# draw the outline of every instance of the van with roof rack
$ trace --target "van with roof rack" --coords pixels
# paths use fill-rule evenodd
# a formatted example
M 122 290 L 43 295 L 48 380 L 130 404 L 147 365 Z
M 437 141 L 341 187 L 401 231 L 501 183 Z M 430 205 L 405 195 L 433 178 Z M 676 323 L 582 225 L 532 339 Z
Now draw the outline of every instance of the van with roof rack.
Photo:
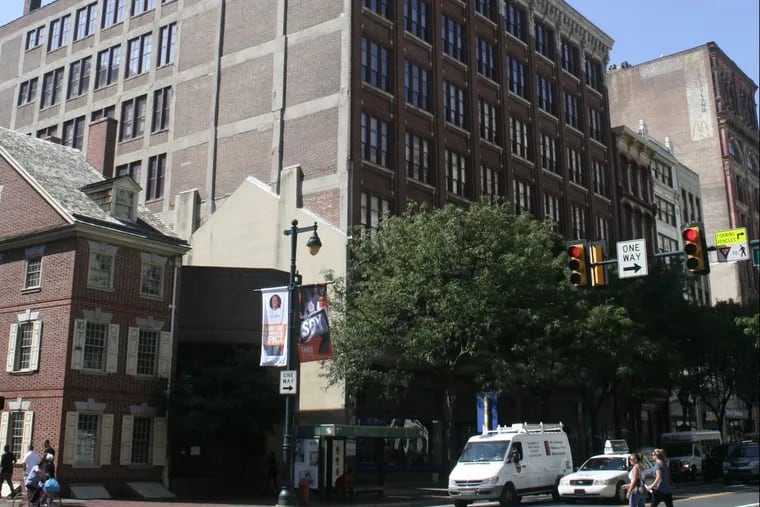
M 560 478 L 572 471 L 572 459 L 569 441 L 561 423 L 551 425 L 522 423 L 499 427 L 469 438 L 456 465 L 449 476 L 448 492 L 456 507 L 464 507 L 476 501 L 499 501 L 502 507 L 517 505 L 523 496 L 549 494 L 556 500 L 560 499 L 557 488 Z

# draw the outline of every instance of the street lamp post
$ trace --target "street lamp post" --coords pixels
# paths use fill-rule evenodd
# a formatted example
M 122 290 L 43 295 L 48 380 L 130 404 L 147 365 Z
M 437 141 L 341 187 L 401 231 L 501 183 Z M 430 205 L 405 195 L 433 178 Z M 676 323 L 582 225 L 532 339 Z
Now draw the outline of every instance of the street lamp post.
M 313 232 L 306 244 L 311 255 L 316 255 L 322 245 L 317 233 L 317 222 L 312 226 L 298 227 L 298 222 L 295 218 L 291 223 L 290 229 L 283 230 L 286 236 L 290 236 L 291 242 L 290 272 L 289 279 L 289 304 L 286 370 L 297 368 L 297 350 L 298 338 L 296 305 L 298 300 L 299 277 L 296 270 L 296 250 L 298 234 L 305 232 Z M 284 475 L 281 489 L 278 496 L 277 506 L 297 506 L 294 492 L 293 475 L 294 420 L 297 406 L 294 398 L 297 394 L 297 390 L 295 395 L 286 395 L 285 402 L 285 412 L 283 442 L 283 467 Z

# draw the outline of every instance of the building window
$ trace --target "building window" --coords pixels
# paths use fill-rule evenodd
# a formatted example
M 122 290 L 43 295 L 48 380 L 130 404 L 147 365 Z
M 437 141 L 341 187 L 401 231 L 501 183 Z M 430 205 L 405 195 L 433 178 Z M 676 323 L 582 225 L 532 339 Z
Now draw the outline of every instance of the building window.
M 155 8 L 155 4 L 154 0 L 132 0 L 131 13 L 132 16 L 136 16 L 146 12 Z
M 8 413 L 8 424 L 7 428 L 8 432 L 6 435 L 0 435 L 0 440 L 4 439 L 9 448 L 10 452 L 20 460 L 29 447 L 24 445 L 25 423 L 25 412 L 14 410 Z M 29 435 L 31 434 L 31 427 L 26 433 Z
M 97 463 L 98 452 L 98 433 L 100 417 L 98 414 L 79 413 L 77 420 L 75 446 L 75 463 L 82 465 L 93 465 Z
M 405 137 L 405 153 L 407 176 L 424 183 L 431 183 L 430 174 L 431 156 L 429 140 L 421 137 L 407 130 Z
M 68 85 L 67 94 L 67 99 L 69 99 L 86 94 L 89 90 L 89 86 L 91 63 L 91 57 L 87 57 L 80 60 L 73 62 L 69 67 Z
M 161 154 L 149 158 L 148 175 L 147 179 L 146 200 L 153 200 L 162 198 L 164 194 L 164 184 L 166 160 L 166 154 Z
M 446 121 L 458 127 L 465 128 L 465 105 L 464 90 L 449 81 L 444 81 L 443 86 L 444 116 Z
M 529 136 L 528 127 L 526 123 L 514 117 L 510 117 L 511 137 L 511 150 L 513 154 L 525 159 L 529 159 Z
M 132 429 L 132 438 L 130 460 L 130 464 L 150 464 L 151 436 L 152 419 L 148 417 L 134 417 Z
M 389 167 L 389 157 L 390 123 L 375 116 L 367 113 L 361 113 L 361 154 L 363 160 L 385 167 Z
M 578 97 L 567 92 L 563 92 L 565 100 L 565 123 L 570 126 L 576 129 L 580 129 L 580 121 L 578 101 L 579 101 Z
M 481 164 L 481 195 L 494 197 L 499 195 L 499 189 L 501 188 L 500 173 L 493 169 Z
M 602 68 L 601 64 L 593 60 L 589 56 L 586 59 L 586 81 L 587 85 L 596 90 L 600 92 L 602 91 Z
M 475 0 L 475 11 L 492 21 L 496 21 L 496 15 L 497 11 L 496 6 L 496 2 L 493 0 Z
M 507 72 L 508 84 L 510 92 L 523 98 L 528 99 L 525 74 L 526 70 L 525 64 L 514 57 L 508 56 L 507 59 Z
M 536 51 L 540 54 L 551 60 L 554 60 L 554 33 L 552 29 L 539 22 L 535 22 L 535 37 Z
M 149 258 L 144 258 L 142 264 L 141 295 L 158 298 L 163 296 L 164 267 L 167 259 L 157 256 L 149 256 Z
M 541 133 L 541 164 L 543 169 L 556 173 L 558 173 L 557 160 L 557 145 L 556 140 L 553 136 L 547 133 Z
M 428 70 L 417 64 L 408 60 L 404 60 L 405 84 L 405 99 L 407 103 L 424 110 L 429 110 L 429 77 Z
M 658 234 L 657 243 L 659 252 L 671 252 L 679 250 L 679 245 L 677 241 L 669 237 L 662 234 Z
M 77 10 L 75 17 L 75 25 L 74 40 L 77 41 L 89 36 L 95 32 L 95 28 L 97 15 L 97 3 L 95 2 Z
M 124 16 L 125 0 L 103 0 L 103 6 L 102 10 L 103 14 L 102 23 L 102 28 L 106 28 L 114 25 L 123 22 Z
M 527 18 L 525 9 L 509 0 L 508 2 L 505 2 L 505 23 L 507 33 L 524 42 L 526 41 L 526 20 Z
M 499 131 L 498 126 L 500 121 L 499 112 L 497 107 L 487 102 L 483 99 L 479 99 L 478 104 L 479 121 L 480 135 L 481 139 L 497 145 L 499 145 Z
M 515 210 L 517 213 L 526 212 L 532 214 L 532 186 L 528 183 L 515 178 L 513 181 L 513 201 L 515 206 Z
M 95 86 L 96 89 L 115 83 L 118 78 L 120 62 L 120 46 L 115 46 L 99 52 L 98 55 Z
M 442 19 L 442 32 L 443 50 L 444 54 L 448 55 L 462 62 L 465 62 L 465 47 L 464 30 L 463 26 L 447 16 L 443 14 Z
M 572 147 L 568 146 L 566 150 L 568 169 L 568 178 L 573 182 L 579 185 L 584 185 L 585 181 L 585 174 L 582 157 L 581 153 Z
M 555 86 L 552 80 L 537 74 L 536 84 L 538 104 L 540 109 L 548 113 L 556 116 L 555 93 Z
M 19 106 L 30 103 L 34 101 L 36 97 L 38 78 L 34 78 L 27 81 L 22 82 L 19 87 L 19 92 L 17 104 Z
M 577 76 L 579 68 L 579 49 L 568 41 L 563 40 L 561 43 L 562 59 L 562 68 L 572 75 Z
M 101 252 L 94 251 L 90 253 L 90 260 L 88 276 L 88 287 L 95 288 L 109 289 L 112 288 L 113 278 L 114 255 L 105 251 Z
M 132 99 L 127 100 L 122 103 L 121 115 L 120 136 L 121 141 L 134 139 L 142 136 L 144 132 L 145 112 L 147 97 L 143 95 Z
M 45 139 L 57 137 L 58 131 L 58 125 L 53 125 L 48 127 L 37 130 L 36 137 L 41 139 Z
M 675 207 L 674 203 L 667 201 L 659 196 L 655 196 L 655 202 L 657 210 L 657 218 L 661 221 L 673 226 L 677 225 L 676 224 L 676 220 Z
M 364 7 L 386 18 L 390 18 L 390 11 L 389 7 L 390 3 L 390 0 L 363 0 Z
M 390 91 L 389 68 L 389 61 L 388 50 L 384 47 L 373 41 L 363 36 L 362 41 L 362 60 L 361 75 L 362 81 L 382 90 L 386 91 Z
M 177 28 L 176 21 L 160 28 L 159 31 L 159 52 L 157 62 L 158 67 L 174 63 L 175 59 L 175 52 Z
M 42 93 L 40 103 L 40 109 L 52 106 L 60 102 L 63 83 L 64 68 L 60 67 L 43 75 Z
M 602 126 L 601 113 L 597 110 L 593 108 L 589 107 L 588 109 L 589 129 L 589 133 L 590 137 L 599 142 L 604 144 L 604 138 Z
M 467 172 L 467 161 L 465 156 L 447 148 L 444 153 L 444 160 L 446 183 L 446 188 L 449 193 L 457 195 L 461 197 L 466 197 L 467 189 L 466 190 L 467 180 L 466 176 Z
M 549 193 L 544 193 L 544 217 L 551 220 L 556 223 L 555 229 L 558 230 L 561 223 L 561 206 L 559 197 Z
M 597 234 L 597 239 L 607 241 L 610 239 L 610 220 L 605 217 L 601 216 L 596 216 Z
M 33 256 L 27 258 L 25 261 L 24 289 L 35 288 L 40 287 L 41 275 L 41 270 L 42 256 Z
M 476 39 L 476 60 L 478 73 L 492 80 L 497 80 L 497 74 L 495 60 L 495 51 L 494 46 L 484 39 L 478 36 Z
M 42 321 L 38 320 L 29 320 L 12 324 L 10 329 L 7 371 L 12 372 L 25 372 L 34 371 L 38 370 L 40 345 L 42 325 Z
M 153 133 L 165 130 L 169 128 L 170 112 L 170 108 L 172 97 L 172 87 L 171 86 L 160 89 L 154 92 L 153 99 L 152 121 L 151 130 Z
M 50 22 L 48 45 L 48 51 L 52 51 L 64 46 L 68 43 L 68 37 L 70 29 L 70 14 L 54 20 Z
M 391 212 L 390 205 L 390 201 L 376 195 L 366 192 L 362 192 L 360 198 L 360 225 L 364 228 L 370 230 L 376 229 L 385 216 Z
M 76 149 L 81 150 L 83 146 L 83 142 L 85 125 L 85 116 L 81 116 L 74 119 L 68 120 L 63 123 L 62 138 L 62 144 Z
M 45 26 L 40 26 L 27 32 L 25 42 L 25 50 L 33 49 L 40 46 L 44 43 L 45 37 Z
M 429 10 L 427 2 L 423 0 L 404 0 L 403 8 L 404 10 L 404 28 L 407 32 L 416 36 L 425 41 L 429 41 Z
M 132 177 L 136 182 L 140 182 L 141 166 L 141 161 L 137 160 L 129 163 L 116 166 L 115 171 L 116 176 L 123 176 L 128 175 Z
M 128 45 L 129 63 L 126 70 L 126 78 L 148 72 L 150 68 L 151 53 L 152 47 L 152 33 L 147 33 L 128 41 Z
M 91 114 L 91 121 L 95 121 L 99 119 L 108 117 L 109 118 L 115 118 L 115 106 L 111 105 L 113 106 L 108 106 L 100 109 L 94 110 Z
M 596 194 L 609 198 L 609 184 L 607 174 L 606 164 L 602 161 L 594 160 L 592 164 L 594 175 L 594 190 Z
M 136 374 L 152 376 L 156 375 L 156 371 L 160 333 L 157 331 L 139 329 L 139 339 L 137 351 L 137 355 Z
M 105 354 L 107 349 L 108 329 L 108 325 L 104 323 L 94 322 L 87 321 L 85 327 L 85 335 L 83 355 L 83 368 L 91 370 L 101 371 L 105 369 Z
M 586 209 L 579 205 L 571 205 L 571 237 L 577 239 L 586 238 L 586 233 L 585 225 L 586 221 Z
M 670 188 L 673 188 L 673 184 L 672 167 L 658 162 L 653 163 L 656 178 L 661 181 Z

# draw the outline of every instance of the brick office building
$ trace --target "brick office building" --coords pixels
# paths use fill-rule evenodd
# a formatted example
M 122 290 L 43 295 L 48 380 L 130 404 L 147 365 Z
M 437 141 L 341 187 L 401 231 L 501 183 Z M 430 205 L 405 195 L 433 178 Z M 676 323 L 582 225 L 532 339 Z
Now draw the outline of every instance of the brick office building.
M 8 444 L 15 454 L 23 456 L 30 443 L 41 450 L 43 440 L 49 439 L 56 450 L 56 464 L 65 492 L 75 483 L 103 484 L 113 491 L 121 491 L 126 481 L 141 482 L 161 481 L 166 460 L 166 417 L 165 396 L 175 346 L 173 300 L 176 291 L 177 269 L 188 245 L 137 202 L 138 186 L 129 176 L 106 178 L 93 165 L 110 177 L 106 149 L 96 149 L 93 139 L 106 136 L 108 120 L 92 128 L 90 164 L 81 152 L 5 129 L 0 128 L 0 274 L 0 349 L 7 351 L 5 367 L 0 374 L 0 446 Z

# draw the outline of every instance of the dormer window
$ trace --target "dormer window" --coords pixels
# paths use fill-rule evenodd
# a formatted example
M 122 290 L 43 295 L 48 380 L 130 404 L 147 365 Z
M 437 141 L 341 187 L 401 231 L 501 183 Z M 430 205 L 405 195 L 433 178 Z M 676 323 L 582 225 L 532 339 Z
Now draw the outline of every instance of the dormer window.
M 137 213 L 138 195 L 141 188 L 130 175 L 124 175 L 94 183 L 80 189 L 87 194 L 91 200 L 95 203 L 106 213 L 112 217 L 119 220 L 131 222 L 135 222 L 137 218 Z
M 130 221 L 134 221 L 136 200 L 137 196 L 136 192 L 130 191 L 119 187 L 116 191 L 114 202 L 113 216 L 117 218 Z

